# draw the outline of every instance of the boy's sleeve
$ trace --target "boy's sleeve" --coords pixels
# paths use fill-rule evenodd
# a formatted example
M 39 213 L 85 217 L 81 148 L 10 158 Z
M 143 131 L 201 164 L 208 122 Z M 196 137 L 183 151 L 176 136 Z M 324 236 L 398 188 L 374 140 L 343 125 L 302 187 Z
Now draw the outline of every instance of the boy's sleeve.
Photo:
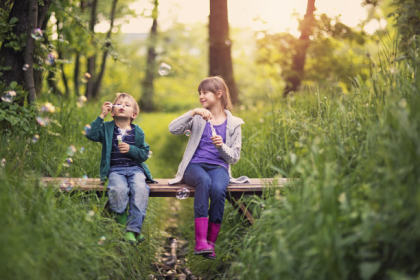
M 86 137 L 90 140 L 97 142 L 103 142 L 104 140 L 104 120 L 98 116 L 96 120 L 95 120 L 90 124 L 91 128 L 90 129 L 86 131 Z
M 188 112 L 173 120 L 169 125 L 169 129 L 170 133 L 177 135 L 185 134 L 184 133 L 184 132 L 192 127 L 192 119 L 193 121 L 192 113 L 193 112 L 189 111 Z
M 139 146 L 135 145 L 130 145 L 130 148 L 128 152 L 128 155 L 136 161 L 140 163 L 141 163 L 147 160 L 148 158 L 150 146 L 145 142 L 144 132 L 143 134 L 141 131 L 140 136 L 141 137 L 139 142 L 140 144 Z

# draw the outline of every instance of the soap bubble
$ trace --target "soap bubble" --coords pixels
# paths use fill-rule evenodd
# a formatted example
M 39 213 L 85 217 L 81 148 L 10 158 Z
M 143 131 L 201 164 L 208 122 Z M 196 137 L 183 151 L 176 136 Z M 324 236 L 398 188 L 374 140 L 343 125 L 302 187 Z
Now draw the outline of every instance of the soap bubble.
M 72 156 L 74 155 L 77 150 L 75 146 L 74 145 L 70 145 L 67 149 L 67 155 L 71 157 Z
M 40 138 L 41 137 L 37 134 L 35 134 L 32 139 L 32 143 L 37 143 Z
M 74 185 L 72 181 L 64 180 L 60 185 L 60 189 L 69 192 L 73 189 Z
M 49 118 L 45 118 L 38 116 L 36 117 L 36 121 L 37 121 L 39 125 L 44 127 L 48 125 L 50 121 Z
M 87 98 L 83 95 L 81 96 L 79 96 L 77 101 L 77 105 L 78 107 L 82 107 L 87 100 Z
M 149 149 L 148 158 L 151 158 L 153 154 L 154 153 L 150 150 Z
M 71 167 L 69 166 L 73 163 L 73 159 L 71 157 L 67 157 L 69 158 L 66 158 L 65 162 L 63 164 L 64 167 Z
M 89 132 L 91 128 L 90 124 L 86 124 L 84 127 L 84 130 L 81 132 L 85 135 Z
M 190 130 L 186 130 L 184 133 L 186 137 L 187 135 L 187 137 L 191 136 L 191 131 Z
M 101 236 L 98 242 L 98 245 L 103 245 L 106 239 L 106 237 L 105 236 Z
M 0 166 L 3 167 L 5 167 L 6 163 L 6 159 L 4 158 L 3 157 L 0 163 Z
M 178 190 L 177 189 L 176 198 L 181 200 L 185 199 L 189 197 L 190 191 L 188 188 L 183 187 Z
M 39 28 L 35 28 L 31 33 L 31 37 L 36 40 L 37 40 L 37 41 L 42 39 L 43 35 L 43 31 Z
M 56 52 L 52 52 L 48 54 L 46 59 L 45 61 L 47 65 L 51 65 L 51 66 L 55 65 L 55 60 L 56 60 L 58 56 Z
M 29 69 L 30 65 L 28 64 L 24 64 L 22 68 L 23 71 L 27 71 Z
M 10 91 L 6 91 L 5 93 L 1 98 L 3 102 L 11 103 L 16 95 L 16 92 L 12 90 L 8 90 Z
M 171 66 L 170 65 L 163 62 L 161 63 L 160 63 L 158 71 L 159 75 L 164 76 L 168 75 L 169 74 L 171 70 Z
M 81 152 L 79 153 L 84 153 L 85 149 L 84 147 L 81 147 L 79 151 Z
M 54 113 L 56 109 L 55 109 L 54 105 L 50 104 L 52 103 L 46 102 L 41 108 L 40 110 L 41 112 Z
M 91 78 L 91 74 L 87 72 L 85 73 L 84 74 L 81 80 L 83 83 L 87 83 L 90 78 Z

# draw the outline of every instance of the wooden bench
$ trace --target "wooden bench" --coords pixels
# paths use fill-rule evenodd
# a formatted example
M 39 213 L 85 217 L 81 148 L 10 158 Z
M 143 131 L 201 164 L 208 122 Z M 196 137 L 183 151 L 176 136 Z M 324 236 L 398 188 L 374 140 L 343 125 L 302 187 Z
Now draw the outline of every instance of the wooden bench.
M 244 195 L 261 195 L 265 187 L 283 187 L 289 180 L 285 178 L 251 178 L 249 183 L 241 184 L 232 184 L 227 187 L 227 200 L 247 219 L 250 224 L 254 224 L 254 218 L 245 204 L 239 200 Z M 56 177 L 44 177 L 40 179 L 43 184 L 59 188 L 60 190 L 70 192 L 74 190 L 102 192 L 106 190 L 106 186 L 97 178 L 78 178 Z M 188 197 L 193 197 L 196 189 L 185 184 L 168 185 L 169 179 L 155 179 L 158 183 L 150 183 L 150 197 L 175 197 L 182 187 L 188 189 L 189 193 Z

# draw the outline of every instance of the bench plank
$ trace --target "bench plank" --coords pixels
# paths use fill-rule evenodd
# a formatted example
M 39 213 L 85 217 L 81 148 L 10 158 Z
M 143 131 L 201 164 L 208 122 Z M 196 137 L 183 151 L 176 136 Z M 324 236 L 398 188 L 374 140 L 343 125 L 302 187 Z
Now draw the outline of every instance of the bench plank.
M 101 183 L 99 178 L 78 178 L 56 177 L 43 177 L 41 180 L 42 184 L 60 188 L 63 191 L 81 190 L 82 191 L 106 191 L 106 186 Z M 250 183 L 240 184 L 232 184 L 227 187 L 227 192 L 233 194 L 262 194 L 263 189 L 267 186 L 273 185 L 274 186 L 282 186 L 288 182 L 288 179 L 284 178 L 251 178 Z M 187 188 L 190 192 L 190 197 L 193 197 L 196 189 L 185 184 L 168 185 L 168 181 L 171 179 L 162 178 L 154 179 L 158 182 L 149 184 L 151 197 L 175 197 L 177 192 L 182 188 Z

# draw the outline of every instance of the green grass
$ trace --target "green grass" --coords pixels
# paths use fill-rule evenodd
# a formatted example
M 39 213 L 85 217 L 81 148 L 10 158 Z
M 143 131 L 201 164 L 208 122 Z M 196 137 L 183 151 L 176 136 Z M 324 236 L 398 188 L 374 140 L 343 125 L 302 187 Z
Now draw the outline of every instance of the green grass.
M 347 95 L 327 88 L 310 88 L 283 101 L 275 87 L 266 86 L 266 101 L 233 112 L 244 119 L 242 156 L 238 164 L 233 167 L 233 176 L 245 175 L 252 177 L 287 177 L 297 179 L 282 191 L 268 190 L 262 198 L 252 197 L 245 198 L 257 219 L 255 225 L 248 227 L 230 205 L 226 204 L 225 217 L 216 247 L 218 259 L 211 262 L 193 254 L 193 199 L 181 202 L 178 233 L 190 242 L 188 265 L 194 273 L 206 279 L 418 279 L 420 274 L 417 253 L 420 242 L 420 195 L 419 191 L 420 125 L 420 99 L 414 78 L 414 68 L 403 59 L 396 59 L 396 52 L 382 52 L 372 72 L 372 80 L 364 83 L 354 78 L 354 87 Z M 151 198 L 144 229 L 147 241 L 137 248 L 122 242 L 123 231 L 104 210 L 106 198 L 94 194 L 66 193 L 39 185 L 39 176 L 98 177 L 99 170 L 100 144 L 88 141 L 82 134 L 83 127 L 97 116 L 101 102 L 93 103 L 78 109 L 74 101 L 54 99 L 49 101 L 57 105 L 57 112 L 50 116 L 56 120 L 47 127 L 31 129 L 40 135 L 39 142 L 33 143 L 27 131 L 5 130 L 0 139 L 0 158 L 6 158 L 5 166 L 0 168 L 0 253 L 0 275 L 5 279 L 144 279 L 150 273 L 157 249 L 162 242 L 161 230 L 166 226 L 169 199 Z M 135 122 L 143 128 L 154 155 L 147 161 L 154 177 L 169 178 L 174 175 L 187 141 L 186 137 L 169 135 L 167 128 L 169 122 L 181 113 L 141 114 Z M 69 167 L 64 165 L 69 145 L 74 145 L 77 150 Z M 103 243 L 99 242 L 102 235 L 106 238 Z

